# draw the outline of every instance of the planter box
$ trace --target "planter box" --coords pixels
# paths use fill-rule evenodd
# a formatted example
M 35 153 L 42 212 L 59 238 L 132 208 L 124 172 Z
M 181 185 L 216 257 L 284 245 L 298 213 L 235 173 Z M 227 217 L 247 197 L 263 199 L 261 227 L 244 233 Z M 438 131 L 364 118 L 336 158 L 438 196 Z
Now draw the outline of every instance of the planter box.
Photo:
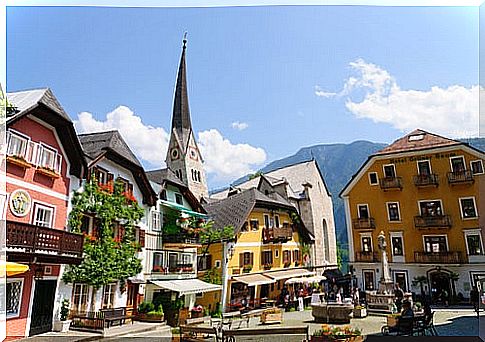
M 36 172 L 46 176 L 54 179 L 59 178 L 59 173 L 58 175 L 55 171 L 46 169 L 44 168 L 37 168 Z
M 310 342 L 332 342 L 337 341 L 344 342 L 342 341 L 349 342 L 359 342 L 364 341 L 364 340 L 363 336 L 356 336 L 336 335 L 330 335 L 326 336 L 311 336 Z
M 31 167 L 31 164 L 25 160 L 11 156 L 7 156 L 6 158 L 7 162 L 18 166 L 25 169 Z
M 151 315 L 145 314 L 138 314 L 137 319 L 142 322 L 159 323 L 164 321 L 164 316 L 163 314 L 159 315 L 160 314 L 155 315 L 149 314 Z
M 65 321 L 55 321 L 53 325 L 53 331 L 58 332 L 66 332 L 69 330 L 71 322 L 71 320 L 67 320 Z
M 353 317 L 356 318 L 363 318 L 367 316 L 367 313 L 366 308 L 356 309 L 355 307 L 353 310 Z
M 283 311 L 279 309 L 269 309 L 272 311 L 267 312 L 263 312 L 261 316 L 261 322 L 264 324 L 281 323 L 283 319 Z

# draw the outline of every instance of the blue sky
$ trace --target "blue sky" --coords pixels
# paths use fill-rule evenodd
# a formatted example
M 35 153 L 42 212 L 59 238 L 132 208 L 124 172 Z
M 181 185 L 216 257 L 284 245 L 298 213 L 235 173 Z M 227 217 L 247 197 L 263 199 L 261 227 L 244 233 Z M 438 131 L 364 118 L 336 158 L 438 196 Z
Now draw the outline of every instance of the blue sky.
M 7 90 L 12 91 L 49 86 L 66 110 L 76 121 L 80 131 L 119 127 L 148 169 L 156 168 L 164 158 L 148 156 L 151 150 L 164 150 L 170 123 L 174 86 L 184 30 L 188 32 L 187 60 L 190 104 L 194 129 L 200 136 L 202 152 L 215 151 L 216 157 L 205 155 L 211 186 L 220 186 L 250 170 L 255 170 L 272 160 L 294 153 L 301 147 L 321 143 L 349 142 L 362 139 L 380 142 L 391 142 L 413 128 L 419 127 L 450 136 L 471 136 L 479 134 L 473 123 L 478 107 L 478 9 L 471 7 L 282 6 L 278 7 L 174 8 L 12 7 L 7 9 Z M 144 130 L 165 141 L 141 141 Z M 131 127 L 141 127 L 137 134 L 123 121 L 126 117 L 138 119 Z M 105 115 L 115 112 L 109 121 Z

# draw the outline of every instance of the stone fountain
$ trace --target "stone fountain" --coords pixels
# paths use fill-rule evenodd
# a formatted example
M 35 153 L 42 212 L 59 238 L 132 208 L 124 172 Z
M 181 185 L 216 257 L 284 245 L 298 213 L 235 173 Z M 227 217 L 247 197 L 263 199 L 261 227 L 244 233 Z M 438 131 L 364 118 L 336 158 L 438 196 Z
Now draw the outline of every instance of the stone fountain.
M 381 253 L 381 277 L 379 281 L 379 286 L 377 291 L 366 291 L 366 298 L 369 312 L 380 313 L 391 313 L 394 305 L 394 285 L 391 278 L 386 250 L 387 245 L 385 235 L 383 231 L 381 231 L 378 236 L 378 247 Z

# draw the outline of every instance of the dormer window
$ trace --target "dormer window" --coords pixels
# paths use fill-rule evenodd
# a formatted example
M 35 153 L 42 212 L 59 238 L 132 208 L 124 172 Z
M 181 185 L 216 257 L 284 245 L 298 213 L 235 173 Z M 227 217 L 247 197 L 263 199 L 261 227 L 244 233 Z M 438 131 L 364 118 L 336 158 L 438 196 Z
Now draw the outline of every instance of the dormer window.
M 423 140 L 425 135 L 422 133 L 420 134 L 411 135 L 408 137 L 408 141 L 411 142 Z
M 161 200 L 165 200 L 166 202 L 167 198 L 167 192 L 164 188 L 160 193 L 160 198 Z

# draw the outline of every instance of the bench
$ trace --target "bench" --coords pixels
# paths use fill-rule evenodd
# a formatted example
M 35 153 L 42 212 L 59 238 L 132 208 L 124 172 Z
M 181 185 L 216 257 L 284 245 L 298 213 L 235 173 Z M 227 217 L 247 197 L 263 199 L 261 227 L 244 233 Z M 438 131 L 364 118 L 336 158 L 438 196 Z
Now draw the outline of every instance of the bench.
M 281 327 L 249 329 L 229 330 L 222 330 L 221 337 L 223 342 L 235 342 L 237 336 L 247 336 L 270 335 L 305 335 L 307 341 L 310 341 L 309 334 L 309 326 L 295 326 L 293 327 Z
M 103 309 L 99 311 L 103 313 L 104 320 L 107 327 L 108 328 L 112 327 L 114 322 L 119 322 L 119 325 L 123 325 L 127 319 L 132 319 L 132 323 L 133 325 L 133 320 L 131 315 L 127 315 L 126 311 L 126 307 L 119 307 L 121 308 Z
M 125 306 L 120 308 L 104 309 L 94 312 L 95 311 L 90 311 L 80 314 L 76 314 L 72 316 L 71 327 L 75 329 L 102 330 L 106 328 L 110 328 L 113 324 L 117 322 L 121 325 L 125 323 L 127 319 L 132 319 L 133 324 L 133 316 L 127 314 Z
M 204 327 L 189 325 L 182 325 L 178 328 L 180 329 L 180 341 L 200 341 L 207 337 L 212 335 L 216 337 L 216 340 L 218 340 L 218 335 L 217 328 L 213 327 Z

